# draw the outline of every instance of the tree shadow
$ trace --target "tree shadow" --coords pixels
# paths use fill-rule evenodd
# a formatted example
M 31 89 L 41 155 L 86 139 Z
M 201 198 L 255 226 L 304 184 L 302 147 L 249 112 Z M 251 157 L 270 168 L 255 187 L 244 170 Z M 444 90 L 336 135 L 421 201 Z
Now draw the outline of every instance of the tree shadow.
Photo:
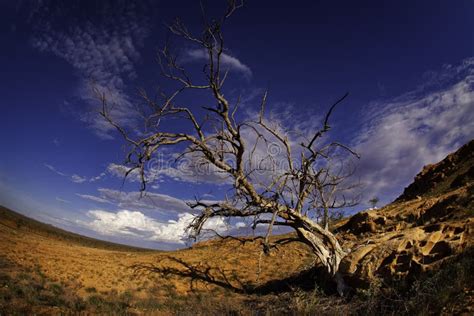
M 255 286 L 252 290 L 253 294 L 263 295 L 272 294 L 280 294 L 288 292 L 293 292 L 298 290 L 309 291 L 318 290 L 328 295 L 337 294 L 336 285 L 333 280 L 328 277 L 323 267 L 317 266 L 304 270 L 300 271 L 284 278 L 271 280 L 263 284 Z
M 250 290 L 249 285 L 242 281 L 235 275 L 228 275 L 225 271 L 218 267 L 212 267 L 207 264 L 200 263 L 195 265 L 193 265 L 179 258 L 168 256 L 159 261 L 157 264 L 137 264 L 130 267 L 136 276 L 157 274 L 162 277 L 167 278 L 174 276 L 180 277 L 189 280 L 191 290 L 194 290 L 199 283 L 216 285 L 223 288 L 242 294 L 246 293 Z
M 299 272 L 284 278 L 271 280 L 262 284 L 254 284 L 250 282 L 243 281 L 234 273 L 229 273 L 218 267 L 211 267 L 210 265 L 201 263 L 193 265 L 177 257 L 167 256 L 155 264 L 137 264 L 130 267 L 136 276 L 147 276 L 156 274 L 162 277 L 167 278 L 174 276 L 189 280 L 190 289 L 194 291 L 199 283 L 216 285 L 222 288 L 241 294 L 254 294 L 258 295 L 279 294 L 299 290 L 308 291 L 318 289 L 327 294 L 332 294 L 336 293 L 336 287 L 332 280 L 328 279 L 322 267 L 314 267 Z

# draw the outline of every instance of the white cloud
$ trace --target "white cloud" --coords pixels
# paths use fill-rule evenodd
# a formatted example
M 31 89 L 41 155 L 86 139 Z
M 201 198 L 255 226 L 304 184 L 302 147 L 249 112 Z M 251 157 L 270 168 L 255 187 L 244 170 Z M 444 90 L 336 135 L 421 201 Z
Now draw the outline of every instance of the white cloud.
M 148 240 L 178 243 L 184 243 L 187 238 L 186 229 L 194 217 L 191 213 L 179 213 L 177 220 L 169 220 L 166 222 L 162 222 L 147 216 L 142 213 L 137 211 L 121 210 L 115 213 L 101 210 L 92 210 L 87 213 L 93 220 L 82 224 L 90 228 L 103 235 L 140 237 Z M 205 224 L 204 229 L 211 229 L 217 232 L 221 233 L 228 230 L 228 226 L 222 218 L 213 218 Z
M 443 70 L 435 76 L 436 80 L 429 85 L 425 84 L 414 91 L 392 100 L 375 103 L 368 109 L 369 117 L 369 122 L 362 131 L 355 144 L 355 148 L 362 156 L 359 171 L 366 189 L 367 196 L 387 195 L 392 199 L 407 185 L 413 180 L 414 175 L 418 173 L 424 165 L 438 161 L 471 139 L 474 133 L 474 58 L 465 60 L 460 66 L 444 66 Z
M 252 76 L 252 72 L 250 68 L 235 57 L 225 53 L 223 53 L 221 57 L 221 64 L 224 68 L 226 67 L 232 70 L 238 71 L 238 72 L 242 73 L 245 77 L 249 78 Z M 184 61 L 208 61 L 208 55 L 206 51 L 202 49 L 191 49 L 186 51 L 186 53 Z
M 78 176 L 80 175 L 73 174 L 71 177 L 71 181 L 75 183 L 82 183 L 87 181 L 88 180 L 84 177 Z

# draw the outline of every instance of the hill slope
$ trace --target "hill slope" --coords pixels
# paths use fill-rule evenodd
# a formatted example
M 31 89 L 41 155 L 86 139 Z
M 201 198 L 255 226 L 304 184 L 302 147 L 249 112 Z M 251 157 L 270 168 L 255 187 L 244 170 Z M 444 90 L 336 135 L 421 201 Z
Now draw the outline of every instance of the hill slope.
M 68 242 L 88 247 L 112 250 L 133 251 L 152 251 L 148 249 L 130 246 L 109 242 L 88 237 L 63 230 L 52 225 L 43 223 L 30 218 L 1 206 L 0 207 L 0 229 L 5 230 L 5 232 L 10 232 L 14 234 L 18 230 L 32 234 L 60 241 Z

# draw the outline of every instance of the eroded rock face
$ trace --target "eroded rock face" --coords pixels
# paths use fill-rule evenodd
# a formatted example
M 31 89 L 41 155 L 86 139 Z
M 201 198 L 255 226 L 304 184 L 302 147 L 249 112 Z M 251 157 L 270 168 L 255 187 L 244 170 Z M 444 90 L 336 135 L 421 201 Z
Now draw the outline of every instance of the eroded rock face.
M 474 180 L 472 176 L 474 165 L 474 140 L 456 152 L 450 155 L 440 163 L 426 167 L 417 177 L 414 183 L 407 188 L 402 196 L 393 203 L 381 209 L 362 212 L 353 216 L 345 224 L 338 228 L 338 234 L 343 241 L 343 248 L 351 250 L 341 263 L 340 269 L 348 282 L 357 287 L 369 285 L 375 279 L 389 280 L 414 277 L 415 278 L 425 271 L 436 268 L 440 263 L 474 245 Z
M 441 261 L 463 251 L 468 245 L 472 245 L 473 239 L 474 221 L 471 217 L 460 220 L 449 221 L 441 223 L 432 223 L 419 226 L 415 224 L 408 226 L 394 225 L 387 232 L 372 234 L 352 243 L 353 248 L 349 255 L 344 258 L 340 270 L 355 282 L 368 284 L 375 278 L 389 279 L 398 278 L 415 277 L 421 273 L 435 267 Z

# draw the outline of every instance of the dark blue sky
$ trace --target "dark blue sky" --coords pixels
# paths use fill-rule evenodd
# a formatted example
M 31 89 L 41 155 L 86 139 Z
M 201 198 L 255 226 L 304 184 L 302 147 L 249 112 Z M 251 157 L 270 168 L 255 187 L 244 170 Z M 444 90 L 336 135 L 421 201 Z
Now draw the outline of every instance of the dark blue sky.
M 97 105 L 89 89 L 90 80 L 110 90 L 119 101 L 126 105 L 133 103 L 136 87 L 152 88 L 159 82 L 156 52 L 166 39 L 164 25 L 179 15 L 192 31 L 198 31 L 200 23 L 199 6 L 193 1 L 100 1 L 1 1 L 0 6 L 0 30 L 2 45 L 0 56 L 0 104 L 1 110 L 0 203 L 34 217 L 74 231 L 106 239 L 161 248 L 174 247 L 180 243 L 182 229 L 189 218 L 189 213 L 182 201 L 199 194 L 215 200 L 223 197 L 224 186 L 211 184 L 213 179 L 192 180 L 182 176 L 163 176 L 150 190 L 149 200 L 137 199 L 138 182 L 127 181 L 123 187 L 120 172 L 124 158 L 120 138 L 96 115 Z M 435 162 L 471 138 L 474 131 L 473 81 L 474 65 L 474 1 L 292 1 L 250 1 L 229 20 L 224 32 L 232 69 L 228 94 L 244 93 L 248 109 L 255 109 L 262 91 L 269 89 L 269 108 L 286 115 L 280 119 L 289 124 L 316 124 L 327 106 L 348 90 L 350 96 L 333 117 L 335 136 L 357 149 L 362 156 L 358 173 L 365 186 L 365 201 L 376 194 L 384 203 L 393 200 L 411 180 L 424 164 Z M 209 15 L 217 14 L 221 8 L 212 6 L 218 1 L 206 1 Z M 177 40 L 174 46 L 185 55 L 192 49 Z M 189 60 L 189 67 L 199 66 L 199 60 Z M 120 113 L 124 124 L 130 123 L 126 113 Z M 237 229 L 246 223 L 230 223 Z M 358 209 L 368 206 L 363 202 Z

